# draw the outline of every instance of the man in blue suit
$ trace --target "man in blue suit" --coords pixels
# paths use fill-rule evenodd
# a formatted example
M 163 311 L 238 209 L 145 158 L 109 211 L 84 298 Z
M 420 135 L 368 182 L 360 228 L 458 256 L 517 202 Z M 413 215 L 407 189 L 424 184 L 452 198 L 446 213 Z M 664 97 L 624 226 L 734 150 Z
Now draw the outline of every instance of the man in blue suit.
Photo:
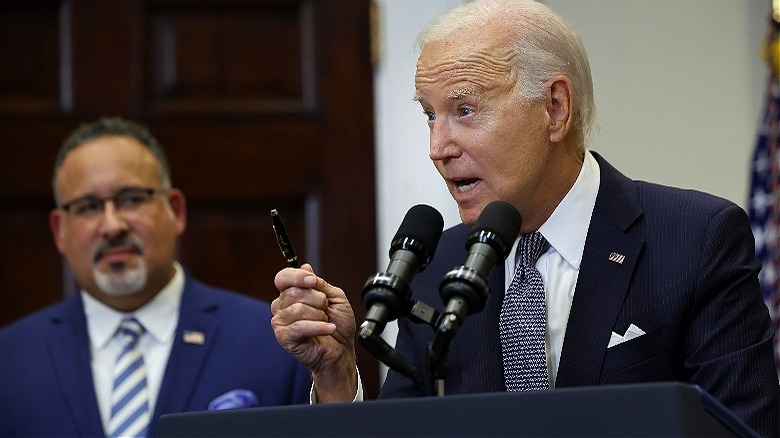
M 57 207 L 51 212 L 50 223 L 56 246 L 73 270 L 81 290 L 69 298 L 0 329 L 0 436 L 155 436 L 158 417 L 166 413 L 223 408 L 308 403 L 311 381 L 307 370 L 277 344 L 269 324 L 271 313 L 267 303 L 206 285 L 191 277 L 176 260 L 176 245 L 186 226 L 186 204 L 184 194 L 172 186 L 165 153 L 155 138 L 141 125 L 119 118 L 105 118 L 78 128 L 62 145 L 55 162 L 53 185 Z M 119 334 L 128 320 L 140 331 L 126 345 Z M 113 374 L 118 370 L 131 370 L 124 387 Z M 125 352 L 135 360 L 120 367 L 116 357 Z
M 674 380 L 699 385 L 762 435 L 777 436 L 780 389 L 773 363 L 771 323 L 756 280 L 760 266 L 754 255 L 754 242 L 745 212 L 733 203 L 707 194 L 629 180 L 587 146 L 596 113 L 589 65 L 582 42 L 570 25 L 546 6 L 531 0 L 473 0 L 435 19 L 418 38 L 421 48 L 415 79 L 415 98 L 421 105 L 430 129 L 430 157 L 457 203 L 463 224 L 444 232 L 431 263 L 412 283 L 413 298 L 442 308 L 437 289 L 446 272 L 464 262 L 466 236 L 486 205 L 497 199 L 511 204 L 522 214 L 522 227 L 506 262 L 490 276 L 490 293 L 484 311 L 466 318 L 451 346 L 444 394 L 518 390 L 531 384 L 538 388 L 631 383 Z M 272 303 L 273 323 L 279 342 L 312 370 L 316 397 L 323 402 L 353 400 L 359 386 L 354 359 L 354 318 L 341 290 L 317 277 L 309 265 L 300 270 L 286 269 L 277 274 L 275 284 L 282 294 Z M 420 370 L 418 380 L 426 380 L 426 350 L 433 336 L 431 328 L 401 317 L 396 348 L 410 365 Z M 390 371 L 380 397 L 420 396 L 425 392 L 399 373 Z M 522 309 L 540 310 L 541 317 L 512 319 L 512 303 L 542 289 L 539 301 Z M 542 250 L 537 261 L 514 262 L 530 236 Z M 532 323 L 515 330 L 514 321 L 541 320 L 542 334 L 536 346 L 527 346 L 538 332 Z M 539 351 L 540 361 L 512 354 L 519 349 Z

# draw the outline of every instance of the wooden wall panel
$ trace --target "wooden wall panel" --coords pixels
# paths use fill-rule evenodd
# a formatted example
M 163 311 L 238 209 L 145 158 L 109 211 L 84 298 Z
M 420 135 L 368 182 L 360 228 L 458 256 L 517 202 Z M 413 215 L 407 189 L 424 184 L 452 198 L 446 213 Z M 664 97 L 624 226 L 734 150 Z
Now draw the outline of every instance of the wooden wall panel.
M 302 111 L 305 99 L 310 101 L 311 88 L 302 84 L 302 33 L 304 29 L 311 31 L 312 23 L 300 23 L 306 16 L 302 15 L 301 4 L 293 3 L 271 8 L 255 3 L 228 5 L 211 3 L 196 9 L 175 9 L 169 5 L 150 8 L 147 19 L 149 23 L 148 43 L 150 82 L 147 87 L 147 96 L 151 111 L 163 113 L 179 111 L 202 111 L 244 113 Z
M 3 288 L 0 293 L 3 303 L 0 307 L 0 323 L 8 322 L 39 309 L 43 304 L 52 303 L 62 298 L 62 279 L 60 275 L 61 263 L 54 246 L 48 227 L 48 206 L 33 205 L 25 202 L 3 202 L 0 214 L 0 278 Z
M 285 261 L 279 249 L 272 230 L 270 215 L 270 209 L 277 208 L 280 212 L 300 260 L 308 260 L 306 234 L 303 222 L 304 212 L 303 203 L 295 204 L 288 201 L 280 205 L 269 202 L 261 202 L 250 204 L 242 203 L 237 206 L 227 206 L 217 203 L 201 203 L 197 207 L 189 209 L 187 238 L 182 241 L 181 258 L 183 265 L 193 272 L 230 272 L 235 274 L 230 276 L 220 276 L 217 284 L 222 287 L 243 292 L 249 295 L 271 301 L 279 294 L 272 283 L 276 272 L 285 267 Z
M 318 273 L 346 290 L 360 322 L 364 313 L 360 294 L 364 281 L 376 270 L 372 91 L 369 31 L 369 0 L 3 0 L 0 4 L 0 184 L 0 300 L 13 303 L 0 312 L 0 326 L 59 299 L 71 283 L 50 237 L 46 216 L 53 205 L 50 183 L 55 152 L 66 135 L 81 123 L 106 115 L 119 115 L 145 123 L 167 149 L 174 183 L 188 198 L 189 225 L 180 247 L 180 258 L 186 269 L 203 281 L 269 300 L 277 296 L 272 277 L 284 263 L 271 230 L 269 209 L 279 208 L 302 261 L 312 262 Z M 378 391 L 376 361 L 360 349 L 359 360 L 370 398 Z
M 189 196 L 193 198 L 247 200 L 280 195 L 301 197 L 312 190 L 319 167 L 318 159 L 323 152 L 318 147 L 320 130 L 310 123 L 295 120 L 274 118 L 273 122 L 250 124 L 224 122 L 222 129 L 216 130 L 212 126 L 194 122 L 180 122 L 172 126 L 167 123 L 151 123 L 158 138 L 167 148 L 170 154 L 173 177 L 176 183 L 186 189 Z
M 33 4 L 26 2 L 11 2 L 0 7 L 0 58 L 8 61 L 0 63 L 0 114 L 25 112 L 46 113 L 58 111 L 60 103 L 60 88 L 61 70 L 60 53 L 62 9 L 57 2 L 44 2 Z

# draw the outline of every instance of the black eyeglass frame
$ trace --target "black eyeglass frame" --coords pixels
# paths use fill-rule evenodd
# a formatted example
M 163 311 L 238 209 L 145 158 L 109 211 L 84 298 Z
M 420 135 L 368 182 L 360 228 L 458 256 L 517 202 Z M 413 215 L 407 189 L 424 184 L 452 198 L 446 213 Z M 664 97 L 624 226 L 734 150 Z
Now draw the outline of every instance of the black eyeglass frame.
M 73 206 L 83 202 L 95 202 L 99 205 L 99 209 L 94 212 L 105 212 L 105 205 L 107 201 L 111 201 L 117 210 L 122 211 L 127 209 L 127 207 L 122 207 L 123 203 L 121 198 L 125 196 L 138 195 L 143 194 L 145 198 L 140 202 L 133 206 L 136 207 L 148 203 L 156 193 L 166 193 L 169 189 L 141 187 L 127 187 L 120 190 L 113 195 L 104 197 L 99 197 L 92 195 L 82 196 L 62 204 L 58 208 L 69 214 L 73 214 L 78 216 L 89 215 L 84 213 L 80 214 L 72 211 Z

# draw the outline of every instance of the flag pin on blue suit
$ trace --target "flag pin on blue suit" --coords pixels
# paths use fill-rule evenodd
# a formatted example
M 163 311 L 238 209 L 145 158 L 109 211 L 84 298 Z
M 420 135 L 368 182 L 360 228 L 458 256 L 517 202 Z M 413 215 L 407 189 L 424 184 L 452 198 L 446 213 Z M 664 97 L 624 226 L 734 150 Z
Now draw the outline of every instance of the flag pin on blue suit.
M 616 263 L 621 264 L 623 263 L 625 259 L 625 255 L 615 252 L 611 252 L 608 258 L 610 262 L 611 261 Z
M 188 344 L 201 345 L 205 344 L 205 334 L 199 331 L 183 330 L 183 341 Z

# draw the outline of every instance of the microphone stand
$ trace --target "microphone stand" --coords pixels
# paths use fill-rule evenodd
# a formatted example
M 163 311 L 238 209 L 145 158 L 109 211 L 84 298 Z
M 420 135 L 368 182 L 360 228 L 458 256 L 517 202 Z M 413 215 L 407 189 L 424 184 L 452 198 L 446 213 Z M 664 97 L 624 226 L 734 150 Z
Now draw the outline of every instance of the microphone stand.
M 420 392 L 430 395 L 434 392 L 439 396 L 444 396 L 444 382 L 449 373 L 448 354 L 451 342 L 467 315 L 481 311 L 484 307 L 489 293 L 488 278 L 493 267 L 508 256 L 511 241 L 518 235 L 523 220 L 515 207 L 503 201 L 494 201 L 484 208 L 467 240 L 467 257 L 464 265 L 453 269 L 447 273 L 439 288 L 439 293 L 446 305 L 441 315 L 431 307 L 421 302 L 412 303 L 408 285 L 397 275 L 376 274 L 367 284 L 372 287 L 367 291 L 364 287 L 364 303 L 369 298 L 371 306 L 365 322 L 361 325 L 359 342 L 390 368 L 412 379 Z M 389 317 L 397 318 L 399 314 L 408 314 L 411 321 L 428 323 L 434 330 L 434 337 L 427 347 L 423 379 L 432 383 L 433 388 L 429 391 L 427 384 L 423 385 L 412 368 L 382 339 L 378 337 Z M 399 297 L 403 292 L 406 298 Z M 403 275 L 403 279 L 412 277 Z
M 449 346 L 457 328 L 457 320 L 451 315 L 445 315 L 442 322 L 439 327 L 432 342 L 429 344 L 427 354 L 427 371 L 433 380 L 436 393 L 437 396 L 444 396 L 444 382 L 449 374 L 449 363 L 448 358 Z
M 384 324 L 380 324 L 375 321 L 366 319 L 361 325 L 358 335 L 358 342 L 375 357 L 391 369 L 411 379 L 418 391 L 430 395 L 430 391 L 426 389 L 426 385 L 420 380 L 415 369 L 406 363 L 403 357 L 381 337 L 381 333 L 384 328 Z M 409 300 L 405 303 L 403 313 L 409 317 L 412 322 L 419 323 L 425 323 L 433 327 L 440 314 L 432 307 L 420 301 L 413 302 Z
M 434 338 L 428 346 L 426 360 L 426 375 L 432 383 L 432 388 L 421 381 L 415 368 L 407 364 L 404 358 L 380 336 L 386 324 L 381 324 L 373 319 L 367 319 L 361 324 L 358 336 L 358 343 L 375 357 L 391 369 L 411 379 L 418 391 L 429 396 L 444 396 L 444 383 L 449 374 L 449 364 L 448 355 L 450 344 L 468 311 L 468 301 L 460 297 L 452 297 L 444 313 L 440 314 L 436 309 L 420 301 L 407 300 L 401 307 L 401 316 L 408 316 L 413 323 L 424 323 L 432 327 L 435 333 Z
M 444 396 L 444 380 L 449 376 L 449 368 L 448 353 L 450 348 L 450 344 L 454 337 L 463 320 L 468 313 L 468 305 L 467 301 L 460 297 L 453 297 L 448 304 L 436 325 L 434 338 L 428 347 L 427 356 L 427 369 L 429 374 L 433 379 L 437 396 Z

